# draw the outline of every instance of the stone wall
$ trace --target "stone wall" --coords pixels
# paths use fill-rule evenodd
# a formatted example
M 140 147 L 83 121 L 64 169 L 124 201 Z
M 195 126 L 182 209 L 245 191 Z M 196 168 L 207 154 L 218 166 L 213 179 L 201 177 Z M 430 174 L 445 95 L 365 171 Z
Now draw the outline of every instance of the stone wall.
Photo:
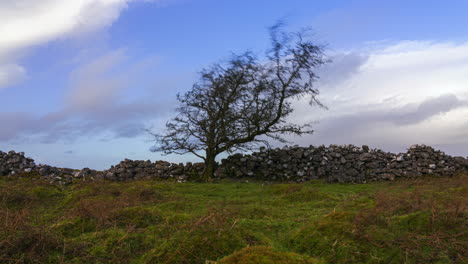
M 459 171 L 468 171 L 468 159 L 461 157 L 451 157 L 426 145 L 417 145 L 410 147 L 406 153 L 393 154 L 365 146 L 359 147 L 351 145 L 341 146 L 331 145 L 315 147 L 286 147 L 279 149 L 269 149 L 261 148 L 259 152 L 255 152 L 251 154 L 234 154 L 223 160 L 215 174 L 216 178 L 253 178 L 266 181 L 289 181 L 302 182 L 314 179 L 325 179 L 329 182 L 352 183 L 362 183 L 370 181 L 389 180 L 406 177 L 416 177 L 427 175 L 449 176 Z M 43 164 L 36 165 L 32 159 L 25 157 L 24 153 L 11 151 L 7 153 L 0 151 L 0 176 L 13 177 L 22 177 L 31 174 L 44 179 L 61 184 L 68 184 L 78 181 L 101 179 L 116 181 L 126 181 L 145 178 L 173 179 L 179 182 L 184 182 L 188 180 L 196 180 L 204 168 L 204 163 L 195 163 L 177 164 L 164 161 L 135 161 L 126 159 L 118 164 L 105 171 L 98 171 L 87 168 L 76 170 L 65 168 L 59 168 Z
M 417 177 L 428 174 L 442 176 L 451 175 L 459 171 L 468 170 L 468 159 L 461 157 L 451 157 L 440 151 L 435 150 L 431 147 L 423 145 L 415 145 L 409 148 L 406 153 L 395 154 L 376 149 L 371 149 L 367 146 L 358 147 L 351 145 L 338 146 L 331 145 L 327 147 L 323 146 L 315 147 L 286 147 L 279 149 L 268 149 L 263 148 L 259 151 L 248 155 L 236 154 L 222 160 L 221 168 L 217 171 L 218 177 L 246 178 L 253 177 L 264 180 L 273 181 L 294 181 L 301 182 L 320 178 L 332 182 L 362 183 L 367 181 L 392 180 L 399 177 Z
M 146 178 L 152 178 L 167 179 L 172 178 L 180 182 L 184 182 L 192 178 L 192 180 L 204 170 L 204 163 L 195 163 L 193 164 L 189 162 L 185 164 L 181 163 L 177 164 L 161 160 L 153 163 L 150 161 L 135 161 L 126 159 L 117 165 L 113 166 L 108 170 L 104 172 L 104 177 L 109 180 L 120 181 L 125 181 Z
M 74 182 L 101 179 L 105 179 L 113 181 L 127 181 L 146 178 L 173 179 L 179 182 L 184 182 L 190 179 L 193 180 L 204 170 L 204 163 L 195 163 L 177 164 L 164 161 L 157 161 L 153 163 L 151 161 L 125 160 L 107 170 L 101 171 L 92 170 L 88 168 L 77 170 L 66 168 L 59 168 L 42 164 L 36 165 L 33 159 L 24 156 L 24 152 L 18 152 L 10 151 L 7 153 L 0 151 L 0 176 L 4 176 L 12 178 L 29 177 L 32 175 L 49 181 L 61 184 L 69 184 Z
M 26 172 L 29 176 L 33 175 L 52 182 L 56 182 L 62 184 L 69 184 L 75 181 L 82 181 L 98 179 L 103 177 L 103 173 L 87 168 L 77 170 L 66 168 L 60 168 L 42 164 L 36 165 L 33 159 L 24 156 L 24 152 L 18 152 L 10 151 L 7 153 L 0 151 L 0 176 L 3 176 L 16 178 L 26 176 Z
M 13 175 L 20 172 L 29 172 L 36 166 L 33 159 L 24 157 L 24 152 L 17 153 L 13 151 L 10 151 L 7 153 L 0 151 L 0 175 Z

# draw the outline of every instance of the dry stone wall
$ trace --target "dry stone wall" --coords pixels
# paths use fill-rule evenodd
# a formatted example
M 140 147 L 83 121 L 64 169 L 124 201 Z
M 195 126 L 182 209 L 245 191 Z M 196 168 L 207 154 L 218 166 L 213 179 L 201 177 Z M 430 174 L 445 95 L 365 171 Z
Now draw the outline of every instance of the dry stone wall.
M 10 151 L 7 153 L 0 151 L 0 176 L 3 176 L 13 178 L 18 178 L 33 175 L 43 179 L 62 184 L 69 184 L 75 181 L 79 181 L 94 180 L 98 178 L 102 178 L 103 173 L 87 168 L 76 170 L 68 168 L 61 168 L 40 164 L 36 165 L 33 159 L 24 156 L 24 152 L 18 152 Z
M 204 170 L 204 163 L 195 163 L 177 164 L 164 161 L 157 161 L 153 163 L 151 161 L 125 160 L 107 170 L 102 171 L 98 171 L 87 168 L 77 170 L 66 168 L 60 168 L 42 164 L 36 165 L 33 159 L 24 156 L 24 152 L 18 152 L 10 151 L 7 153 L 0 151 L 0 176 L 12 178 L 31 177 L 31 175 L 53 182 L 61 184 L 69 184 L 80 181 L 87 181 L 99 179 L 104 179 L 114 181 L 127 181 L 141 179 L 157 178 L 162 179 L 173 179 L 179 182 L 184 182 L 188 180 L 194 180 Z
M 256 152 L 248 155 L 236 154 L 225 159 L 217 172 L 219 177 L 247 178 L 252 177 L 269 181 L 295 181 L 300 182 L 315 179 L 325 179 L 329 182 L 352 183 L 361 183 L 369 181 L 390 180 L 400 177 L 418 177 L 424 175 L 450 176 L 459 171 L 468 170 L 468 159 L 461 157 L 451 157 L 440 151 L 434 150 L 431 146 L 417 145 L 410 147 L 406 153 L 395 154 L 376 149 L 371 149 L 367 146 L 358 147 L 351 145 L 308 147 L 286 147 L 279 149 L 268 149 L 262 148 L 260 152 Z
M 118 181 L 125 181 L 137 179 L 150 178 L 169 179 L 169 178 L 177 180 L 179 182 L 186 182 L 190 177 L 192 181 L 197 175 L 201 174 L 204 168 L 204 163 L 195 163 L 193 164 L 189 162 L 185 164 L 181 163 L 177 164 L 161 160 L 153 163 L 150 161 L 137 161 L 125 159 L 125 160 L 114 166 L 113 166 L 108 170 L 104 172 L 104 177 L 109 180 Z
M 340 146 L 330 145 L 331 146 L 288 147 L 273 149 L 261 148 L 259 152 L 255 152 L 251 154 L 234 154 L 223 160 L 214 175 L 218 178 L 253 178 L 266 181 L 289 181 L 302 182 L 314 179 L 325 179 L 329 182 L 350 183 L 362 183 L 370 181 L 391 180 L 398 178 L 419 177 L 425 175 L 449 176 L 460 171 L 468 171 L 468 159 L 463 157 L 453 157 L 426 145 L 415 145 L 409 148 L 406 153 L 393 154 L 377 149 L 371 149 L 366 146 L 359 147 L 351 145 Z M 125 160 L 105 171 L 98 171 L 87 168 L 77 170 L 66 168 L 59 168 L 43 164 L 36 165 L 33 159 L 24 156 L 24 153 L 11 151 L 7 153 L 0 151 L 0 176 L 15 178 L 34 175 L 47 180 L 61 184 L 68 184 L 79 181 L 86 181 L 100 179 L 115 181 L 126 181 L 145 178 L 154 179 L 173 179 L 179 182 L 197 179 L 204 169 L 204 163 L 195 163 L 177 164 L 164 161 L 152 161 Z

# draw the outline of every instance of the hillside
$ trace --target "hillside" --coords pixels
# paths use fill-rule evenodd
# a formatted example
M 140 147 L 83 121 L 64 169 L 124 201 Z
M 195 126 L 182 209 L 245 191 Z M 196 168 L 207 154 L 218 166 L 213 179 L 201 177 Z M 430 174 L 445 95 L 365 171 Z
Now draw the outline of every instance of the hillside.
M 450 177 L 426 177 L 388 182 L 378 182 L 363 184 L 327 184 L 320 180 L 299 184 L 266 184 L 262 182 L 224 181 L 217 183 L 182 183 L 152 180 L 141 180 L 122 183 L 99 181 L 63 186 L 26 178 L 0 181 L 0 262 L 5 263 L 382 263 L 463 263 L 468 259 L 467 228 L 468 173 Z

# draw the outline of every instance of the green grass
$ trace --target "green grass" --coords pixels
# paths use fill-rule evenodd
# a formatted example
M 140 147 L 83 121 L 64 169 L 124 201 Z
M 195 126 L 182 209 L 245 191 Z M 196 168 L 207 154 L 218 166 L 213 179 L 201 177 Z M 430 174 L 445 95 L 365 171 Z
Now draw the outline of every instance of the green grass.
M 328 184 L 318 181 L 302 184 L 265 184 L 257 182 L 184 183 L 141 181 L 119 183 L 111 182 L 97 182 L 58 187 L 33 178 L 0 182 L 0 263 L 235 263 L 464 263 L 468 259 L 467 230 L 468 174 L 448 178 L 426 178 L 415 180 L 354 185 Z

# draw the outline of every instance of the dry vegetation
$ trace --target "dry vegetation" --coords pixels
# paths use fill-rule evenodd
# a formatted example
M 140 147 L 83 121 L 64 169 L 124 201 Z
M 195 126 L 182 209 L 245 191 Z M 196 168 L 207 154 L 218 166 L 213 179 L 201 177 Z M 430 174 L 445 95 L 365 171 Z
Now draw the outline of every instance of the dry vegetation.
M 0 181 L 0 263 L 249 263 L 466 263 L 468 256 L 467 231 L 467 173 L 450 178 L 428 178 L 395 182 L 354 185 L 325 184 L 321 182 L 302 184 L 273 184 L 228 182 L 218 183 L 182 183 L 142 181 L 120 183 L 98 182 L 61 187 L 34 180 Z

